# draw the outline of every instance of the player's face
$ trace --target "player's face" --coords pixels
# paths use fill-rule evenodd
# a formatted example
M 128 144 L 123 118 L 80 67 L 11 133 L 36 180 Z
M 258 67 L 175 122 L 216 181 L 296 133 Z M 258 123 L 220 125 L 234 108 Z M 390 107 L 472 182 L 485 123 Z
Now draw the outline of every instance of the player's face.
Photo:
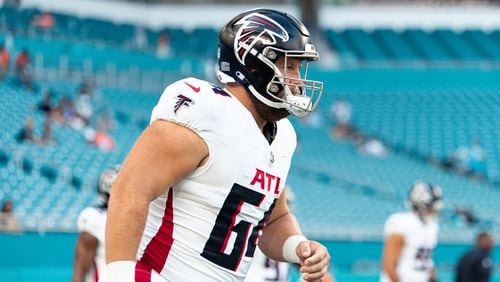
M 275 64 L 285 79 L 285 85 L 287 85 L 290 90 L 292 94 L 299 94 L 301 91 L 302 82 L 300 81 L 301 73 L 302 61 L 297 58 L 286 58 L 282 55 L 276 62 Z M 260 102 L 257 98 L 250 94 L 252 101 L 260 115 L 268 122 L 275 122 L 290 115 L 289 111 L 285 109 L 278 109 L 270 107 Z M 285 94 L 285 89 L 277 96 L 283 97 Z
M 300 94 L 301 90 L 302 83 L 300 79 L 301 75 L 302 61 L 297 58 L 285 58 L 285 56 L 282 56 L 276 61 L 276 65 L 285 78 L 285 85 L 287 85 L 292 93 L 293 94 Z M 278 95 L 281 97 L 284 95 L 284 91 Z

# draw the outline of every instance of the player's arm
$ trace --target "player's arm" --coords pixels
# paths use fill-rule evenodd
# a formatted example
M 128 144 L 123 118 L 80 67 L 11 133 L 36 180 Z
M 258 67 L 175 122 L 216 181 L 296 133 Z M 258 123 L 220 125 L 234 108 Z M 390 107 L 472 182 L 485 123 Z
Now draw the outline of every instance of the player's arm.
M 275 260 L 282 261 L 286 261 L 300 263 L 300 271 L 307 274 L 303 277 L 307 281 L 319 281 L 328 270 L 330 257 L 326 248 L 317 242 L 313 241 L 304 240 L 293 242 L 293 238 L 298 238 L 297 235 L 302 236 L 302 233 L 294 217 L 289 210 L 286 201 L 285 195 L 286 191 L 284 191 L 276 203 L 275 207 L 272 212 L 268 223 L 264 228 L 261 236 L 259 240 L 259 247 L 267 256 Z M 289 258 L 294 255 L 297 261 Z
M 431 270 L 429 280 L 429 282 L 437 282 L 438 280 L 437 281 L 437 276 L 435 267 L 434 266 Z
M 386 240 L 383 253 L 382 264 L 383 269 L 387 274 L 392 282 L 400 282 L 397 274 L 397 266 L 401 251 L 404 245 L 404 237 L 399 234 L 390 234 Z
M 145 225 L 150 202 L 161 195 L 177 182 L 196 169 L 208 156 L 208 146 L 196 133 L 178 124 L 162 120 L 157 120 L 147 127 L 134 145 L 126 159 L 114 184 L 109 203 L 106 228 L 106 263 L 110 263 L 118 261 L 135 261 L 138 248 Z
M 81 282 L 85 281 L 85 276 L 92 264 L 95 256 L 98 245 L 98 239 L 89 233 L 84 231 L 79 234 L 77 241 L 75 254 L 75 258 L 73 270 L 72 282 Z
M 278 199 L 267 223 L 263 229 L 262 235 L 259 239 L 259 248 L 269 257 L 278 261 L 286 261 L 283 256 L 282 245 L 287 238 L 294 235 L 303 235 L 294 217 L 289 210 L 286 201 L 285 195 L 286 191 L 283 191 L 281 195 Z M 281 242 L 281 244 L 277 244 L 277 242 Z

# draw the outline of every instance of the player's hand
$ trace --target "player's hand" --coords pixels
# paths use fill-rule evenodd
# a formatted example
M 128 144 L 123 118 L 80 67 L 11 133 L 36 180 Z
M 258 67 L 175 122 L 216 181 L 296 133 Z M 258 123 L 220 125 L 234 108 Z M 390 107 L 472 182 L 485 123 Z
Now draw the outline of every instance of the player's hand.
M 321 281 L 322 277 L 327 273 L 330 261 L 330 256 L 327 249 L 322 245 L 317 242 L 313 241 L 304 241 L 299 244 L 296 249 L 296 253 L 300 260 L 300 271 L 303 275 L 303 279 L 306 281 Z

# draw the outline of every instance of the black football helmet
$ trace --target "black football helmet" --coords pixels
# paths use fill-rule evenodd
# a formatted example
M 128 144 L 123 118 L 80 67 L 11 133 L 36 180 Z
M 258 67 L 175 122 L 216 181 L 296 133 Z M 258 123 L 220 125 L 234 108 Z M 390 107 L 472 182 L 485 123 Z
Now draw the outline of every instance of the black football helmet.
M 272 108 L 285 109 L 297 116 L 305 116 L 316 108 L 322 93 L 323 83 L 319 81 L 307 80 L 308 62 L 319 60 L 319 55 L 311 41 L 310 35 L 304 24 L 290 14 L 269 9 L 260 8 L 247 11 L 238 15 L 222 28 L 219 34 L 218 67 L 218 78 L 222 83 L 237 82 L 245 86 L 259 101 Z M 286 75 L 286 68 L 283 74 L 276 65 L 277 59 L 284 57 L 285 67 L 289 58 L 299 58 L 302 62 L 301 77 L 297 79 Z M 298 89 L 293 94 L 291 89 Z

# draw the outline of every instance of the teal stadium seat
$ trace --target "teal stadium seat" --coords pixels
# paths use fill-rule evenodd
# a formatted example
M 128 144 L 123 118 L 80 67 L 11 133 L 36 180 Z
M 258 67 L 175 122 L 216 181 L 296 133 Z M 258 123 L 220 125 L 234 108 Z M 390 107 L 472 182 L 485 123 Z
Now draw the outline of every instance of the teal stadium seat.
M 10 159 L 10 157 L 8 153 L 2 150 L 0 150 L 0 166 L 6 166 Z

